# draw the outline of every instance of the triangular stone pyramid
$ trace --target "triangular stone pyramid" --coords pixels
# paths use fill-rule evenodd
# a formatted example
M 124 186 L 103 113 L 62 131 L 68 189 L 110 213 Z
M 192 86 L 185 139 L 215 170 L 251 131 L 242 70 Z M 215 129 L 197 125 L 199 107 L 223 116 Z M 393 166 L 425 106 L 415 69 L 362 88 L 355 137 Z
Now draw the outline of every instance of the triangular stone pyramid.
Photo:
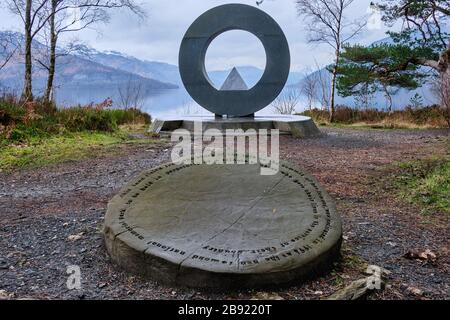
M 223 84 L 220 90 L 223 91 L 244 90 L 248 90 L 248 88 L 245 82 L 242 78 L 235 66 L 234 67 Z

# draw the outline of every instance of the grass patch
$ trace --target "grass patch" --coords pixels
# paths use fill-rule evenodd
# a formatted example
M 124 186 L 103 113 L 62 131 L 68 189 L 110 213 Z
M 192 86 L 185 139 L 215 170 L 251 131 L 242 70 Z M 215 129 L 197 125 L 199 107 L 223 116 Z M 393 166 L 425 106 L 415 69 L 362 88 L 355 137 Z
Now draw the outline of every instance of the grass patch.
M 150 116 L 137 109 L 130 109 L 122 110 L 109 108 L 108 100 L 101 104 L 58 109 L 55 105 L 42 102 L 38 100 L 30 102 L 23 102 L 12 96 L 0 97 L 0 171 L 10 171 L 17 168 L 32 167 L 38 167 L 70 160 L 77 160 L 92 156 L 99 155 L 116 145 L 126 143 L 148 143 L 152 141 L 145 134 L 145 129 L 151 121 Z
M 72 133 L 90 132 L 115 133 L 119 131 L 119 127 L 123 125 L 138 124 L 149 124 L 151 120 L 150 116 L 137 109 L 129 109 L 123 110 L 115 109 L 111 109 L 101 106 L 79 106 L 71 108 L 57 108 L 53 105 L 37 101 L 29 102 L 23 102 L 11 100 L 9 101 L 0 98 L 0 147 L 6 146 L 12 144 L 32 144 L 37 139 L 51 138 L 57 136 L 65 136 Z
M 89 157 L 93 155 L 98 155 L 101 151 L 106 151 L 112 147 L 124 141 L 124 139 L 121 135 L 113 134 L 86 132 L 81 132 L 57 136 L 50 137 L 43 139 L 33 139 L 27 143 L 19 144 L 13 144 L 6 146 L 0 148 L 0 170 L 5 171 L 9 171 L 17 168 L 32 167 L 40 167 L 61 162 L 73 160 L 78 160 Z
M 165 142 L 147 137 L 145 133 L 146 126 L 142 125 L 133 127 L 132 131 L 129 127 L 120 129 L 113 133 L 89 132 L 82 132 L 70 133 L 62 135 L 56 135 L 43 138 L 41 137 L 31 139 L 28 143 L 12 144 L 4 146 L 0 146 L 0 172 L 4 171 L 9 172 L 16 169 L 31 168 L 36 168 L 58 163 L 69 161 L 75 161 L 116 152 L 120 146 L 130 144 L 137 145 L 142 144 L 153 145 L 164 144 Z
M 421 206 L 423 214 L 443 213 L 450 214 L 450 163 L 449 159 L 443 158 L 436 158 L 425 160 L 415 161 L 397 164 L 400 170 L 395 179 L 395 184 L 399 191 L 399 196 L 405 199 L 409 202 Z
M 372 109 L 359 109 L 342 106 L 337 106 L 335 114 L 335 123 L 329 124 L 329 111 L 314 109 L 303 112 L 302 115 L 309 116 L 317 123 L 322 126 L 344 127 L 382 129 L 414 129 L 437 128 L 444 128 L 450 125 L 444 111 L 438 106 L 434 106 L 419 108 L 408 107 L 403 110 L 398 110 L 391 113 L 382 110 Z

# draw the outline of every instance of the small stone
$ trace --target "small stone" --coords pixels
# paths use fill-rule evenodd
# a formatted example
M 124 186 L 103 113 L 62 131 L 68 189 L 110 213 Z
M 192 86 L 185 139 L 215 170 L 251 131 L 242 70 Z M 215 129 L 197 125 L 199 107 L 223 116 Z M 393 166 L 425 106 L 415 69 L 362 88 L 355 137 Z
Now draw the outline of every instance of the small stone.
M 101 283 L 97 286 L 100 288 L 100 289 L 106 287 L 107 285 L 107 283 L 103 283 L 105 282 Z
M 0 269 L 8 269 L 9 267 L 7 262 L 5 261 L 7 260 L 0 260 Z
M 424 251 L 420 251 L 416 249 L 412 249 L 414 250 L 409 250 L 403 257 L 407 259 L 424 260 L 428 260 L 435 261 L 437 257 L 432 251 L 428 249 Z
M 413 295 L 420 296 L 424 295 L 423 294 L 423 291 L 421 289 L 414 287 L 409 287 L 405 290 L 409 293 Z
M 7 298 L 8 296 L 7 292 L 4 290 L 0 290 L 0 299 L 3 298 Z
M 75 241 L 80 240 L 84 234 L 82 231 L 81 233 L 73 235 L 68 236 L 67 240 L 70 241 L 74 242 Z
M 252 300 L 284 300 L 283 298 L 276 293 L 261 292 L 257 292 L 251 299 Z

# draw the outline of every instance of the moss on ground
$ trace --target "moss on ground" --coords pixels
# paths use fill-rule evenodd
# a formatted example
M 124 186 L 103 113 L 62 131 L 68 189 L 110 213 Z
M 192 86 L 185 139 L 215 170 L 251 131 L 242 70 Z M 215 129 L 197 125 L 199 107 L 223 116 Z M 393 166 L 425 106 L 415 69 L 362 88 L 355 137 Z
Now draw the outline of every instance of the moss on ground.
M 69 161 L 74 161 L 104 154 L 107 152 L 114 152 L 115 149 L 125 144 L 151 144 L 158 140 L 148 139 L 143 133 L 145 128 L 143 127 L 138 130 L 129 131 L 129 128 L 119 130 L 113 133 L 99 132 L 78 132 L 32 138 L 25 143 L 11 144 L 0 146 L 0 171 L 11 171 L 16 169 L 41 167 L 53 164 Z
M 438 157 L 430 159 L 399 163 L 398 166 L 400 170 L 395 179 L 395 184 L 398 189 L 398 195 L 409 202 L 420 206 L 422 212 L 426 214 L 441 213 L 450 214 L 450 159 L 443 157 Z

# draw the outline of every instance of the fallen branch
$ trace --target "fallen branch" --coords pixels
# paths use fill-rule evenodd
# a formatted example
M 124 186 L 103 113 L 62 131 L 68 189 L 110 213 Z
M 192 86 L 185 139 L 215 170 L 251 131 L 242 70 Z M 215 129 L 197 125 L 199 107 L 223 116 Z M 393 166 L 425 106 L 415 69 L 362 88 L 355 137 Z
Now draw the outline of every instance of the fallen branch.
M 389 275 L 390 271 L 377 266 L 371 266 L 367 267 L 366 273 L 371 275 L 369 276 L 352 282 L 351 284 L 329 296 L 326 300 L 356 300 L 365 298 L 371 294 L 377 291 L 384 290 L 386 283 L 385 276 Z

